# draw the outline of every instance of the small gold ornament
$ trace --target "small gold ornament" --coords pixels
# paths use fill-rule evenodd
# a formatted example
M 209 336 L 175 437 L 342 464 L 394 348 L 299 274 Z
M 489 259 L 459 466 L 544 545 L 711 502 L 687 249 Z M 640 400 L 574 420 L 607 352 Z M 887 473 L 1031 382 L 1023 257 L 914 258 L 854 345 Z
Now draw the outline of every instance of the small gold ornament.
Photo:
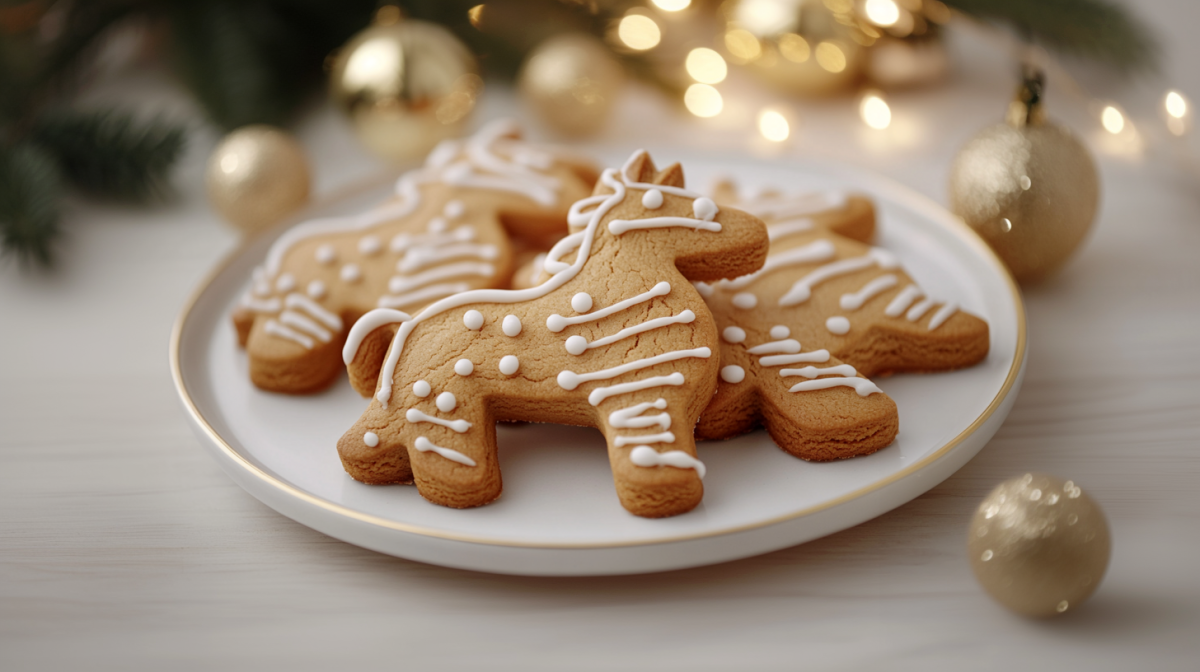
M 289 134 L 272 126 L 253 125 L 234 130 L 222 140 L 209 159 L 206 172 L 206 184 L 210 202 L 222 217 L 247 233 L 269 226 L 302 206 L 308 200 L 311 181 L 309 164 L 301 145 Z
M 623 69 L 610 50 L 599 40 L 587 34 L 575 33 L 556 36 L 540 44 L 530 55 L 522 67 L 519 79 L 520 91 L 544 121 L 560 132 L 576 136 L 589 135 L 598 132 L 609 119 L 612 107 L 624 81 Z
M 727 22 L 724 37 L 725 48 L 734 62 L 745 64 L 765 81 L 780 90 L 803 95 L 818 96 L 834 94 L 851 88 L 862 76 L 866 47 L 873 39 L 864 33 L 855 12 L 853 0 L 730 0 L 724 7 Z
M 1042 74 L 1028 73 L 1007 115 L 1007 122 L 984 128 L 961 149 L 952 164 L 949 189 L 951 209 L 988 242 L 1018 281 L 1038 281 L 1059 269 L 1088 233 L 1096 212 L 1099 199 L 1099 180 L 1094 163 L 1086 147 L 1065 128 L 1046 122 L 1042 103 Z
M 980 504 L 970 524 L 967 546 L 972 568 L 978 580 L 992 597 L 1011 610 L 1030 617 L 1054 616 L 1075 608 L 1095 591 L 1104 575 L 1111 556 L 1111 537 L 1103 511 L 1075 483 L 1044 474 L 1027 474 L 1000 484 Z
M 881 87 L 900 88 L 927 85 L 943 79 L 948 72 L 949 61 L 940 27 L 952 18 L 949 9 L 937 0 L 859 0 L 860 16 L 863 23 L 862 30 L 873 40 L 867 53 L 866 71 L 868 78 Z
M 385 6 L 377 16 L 376 24 L 357 34 L 332 58 L 330 87 L 333 99 L 348 115 L 358 138 L 370 152 L 394 161 L 409 161 L 425 156 L 440 140 L 460 136 L 482 86 L 472 54 L 453 34 L 436 24 L 400 18 L 394 6 Z

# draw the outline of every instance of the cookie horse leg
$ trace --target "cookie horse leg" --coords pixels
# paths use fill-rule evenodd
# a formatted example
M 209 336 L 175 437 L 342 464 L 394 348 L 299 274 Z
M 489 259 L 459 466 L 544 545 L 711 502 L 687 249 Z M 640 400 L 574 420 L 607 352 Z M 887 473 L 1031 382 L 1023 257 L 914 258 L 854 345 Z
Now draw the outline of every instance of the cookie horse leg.
M 692 420 L 682 417 L 686 399 L 671 399 L 669 394 L 658 398 L 630 404 L 612 402 L 604 404 L 600 427 L 607 440 L 609 457 L 617 495 L 623 507 L 635 515 L 652 518 L 677 515 L 691 510 L 699 504 L 703 495 L 702 481 L 704 466 L 697 460 Z
M 483 402 L 468 392 L 457 390 L 462 393 L 443 392 L 436 398 L 436 411 L 417 408 L 397 409 L 396 413 L 405 415 L 407 422 L 405 432 L 414 481 L 421 495 L 432 502 L 452 508 L 468 508 L 492 502 L 501 495 L 502 481 L 499 467 L 495 425 Z

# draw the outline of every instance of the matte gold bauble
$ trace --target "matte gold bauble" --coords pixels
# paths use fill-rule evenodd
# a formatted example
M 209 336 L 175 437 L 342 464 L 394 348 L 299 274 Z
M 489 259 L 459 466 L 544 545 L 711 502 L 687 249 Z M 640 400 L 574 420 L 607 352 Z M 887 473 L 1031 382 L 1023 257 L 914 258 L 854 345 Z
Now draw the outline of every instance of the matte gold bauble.
M 425 156 L 440 140 L 460 136 L 482 86 L 472 54 L 453 34 L 438 25 L 422 21 L 402 19 L 389 25 L 374 25 L 356 35 L 336 55 L 332 62 L 330 87 L 333 99 L 348 115 L 359 139 L 369 151 L 390 160 L 409 161 Z
M 976 577 L 990 595 L 1004 606 L 1020 614 L 1035 617 L 1053 616 L 1075 608 L 1095 591 L 1106 571 L 1111 556 L 1111 539 L 1106 517 L 1094 501 L 1075 484 L 1046 474 L 1027 474 L 1000 484 L 980 504 L 971 522 L 968 535 L 968 554 Z
M 1009 113 L 1007 122 L 983 129 L 962 148 L 952 164 L 949 189 L 951 209 L 990 244 L 1018 281 L 1038 281 L 1058 270 L 1086 236 L 1095 216 L 1099 199 L 1099 178 L 1091 156 L 1083 144 L 1065 128 L 1046 122 L 1040 103 L 1041 77 L 1027 79 Z
M 579 136 L 593 134 L 600 130 L 610 117 L 612 107 L 624 81 L 623 69 L 610 50 L 597 39 L 587 34 L 576 33 L 556 36 L 540 44 L 530 55 L 522 67 L 519 78 L 520 92 L 548 125 L 565 134 Z
M 270 225 L 304 205 L 309 197 L 311 180 L 308 160 L 302 148 L 290 134 L 271 126 L 251 125 L 232 131 L 221 141 L 209 159 L 206 172 L 206 185 L 210 202 L 222 217 L 244 231 L 252 232 Z
M 861 78 L 864 61 L 864 45 L 871 41 L 863 32 L 855 15 L 853 0 L 731 0 L 725 5 L 726 27 L 724 39 L 727 52 L 735 63 L 744 63 L 767 83 L 786 92 L 814 96 L 829 95 L 849 89 Z

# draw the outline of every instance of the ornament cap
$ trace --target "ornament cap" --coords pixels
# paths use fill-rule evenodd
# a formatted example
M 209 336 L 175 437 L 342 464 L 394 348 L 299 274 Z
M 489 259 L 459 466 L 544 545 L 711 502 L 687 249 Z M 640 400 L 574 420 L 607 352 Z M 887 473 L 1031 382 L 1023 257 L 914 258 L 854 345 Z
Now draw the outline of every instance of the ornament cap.
M 1042 103 L 1044 87 L 1044 74 L 1041 70 L 1030 65 L 1022 66 L 1021 83 L 1016 92 L 1014 99 L 1010 104 L 1006 116 L 1006 121 L 1014 127 L 1035 126 L 1043 124 L 1047 118 Z

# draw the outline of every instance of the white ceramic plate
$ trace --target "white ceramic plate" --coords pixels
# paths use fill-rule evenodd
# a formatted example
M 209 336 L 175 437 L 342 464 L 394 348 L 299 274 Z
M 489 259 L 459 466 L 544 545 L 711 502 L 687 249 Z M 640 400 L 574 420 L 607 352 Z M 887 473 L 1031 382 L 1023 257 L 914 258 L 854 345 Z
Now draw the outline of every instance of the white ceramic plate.
M 435 564 L 491 572 L 536 575 L 592 575 L 649 572 L 717 563 L 791 546 L 856 525 L 907 502 L 941 482 L 975 455 L 997 430 L 1012 406 L 1025 366 L 1025 324 L 1020 295 L 994 254 L 960 222 L 931 200 L 869 173 L 823 165 L 698 157 L 684 162 L 691 186 L 707 186 L 717 174 L 736 174 L 748 186 L 779 186 L 791 191 L 835 187 L 864 191 L 877 199 L 881 245 L 898 253 L 909 271 L 933 296 L 954 300 L 990 322 L 991 350 L 986 361 L 967 370 L 934 375 L 901 375 L 876 381 L 899 405 L 901 432 L 895 444 L 870 456 L 836 463 L 806 463 L 781 452 L 762 430 L 727 442 L 702 443 L 697 450 L 708 468 L 703 503 L 689 514 L 661 520 L 640 519 L 625 512 L 616 499 L 603 440 L 596 430 L 542 425 L 500 426 L 498 433 L 505 493 L 496 503 L 478 509 L 454 510 L 427 503 L 409 486 L 366 486 L 345 475 L 336 452 L 336 440 L 367 406 L 344 379 L 327 392 L 306 398 L 263 393 L 248 382 L 246 354 L 238 348 L 228 314 L 269 244 L 283 229 L 255 240 L 226 259 L 185 308 L 172 335 L 172 361 L 177 388 L 204 445 L 238 484 L 278 512 L 335 538 L 392 555 Z M 309 216 L 356 212 L 382 199 L 391 185 L 382 182 L 304 213 Z

